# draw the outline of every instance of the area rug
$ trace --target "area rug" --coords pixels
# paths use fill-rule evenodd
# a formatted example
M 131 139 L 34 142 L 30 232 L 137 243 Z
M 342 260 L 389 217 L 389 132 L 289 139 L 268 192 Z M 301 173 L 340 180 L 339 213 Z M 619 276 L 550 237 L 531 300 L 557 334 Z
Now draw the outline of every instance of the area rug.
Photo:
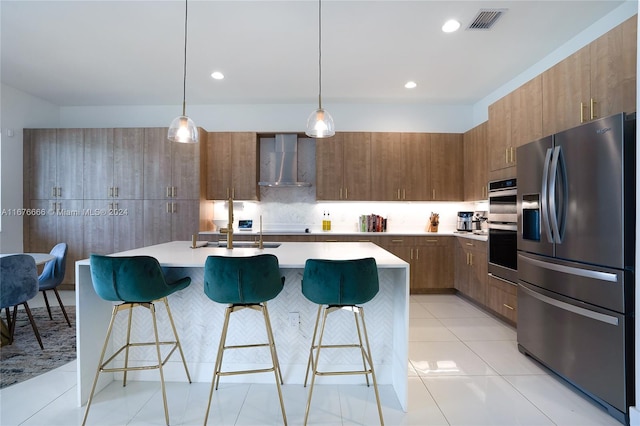
M 73 361 L 76 357 L 76 343 L 75 306 L 64 306 L 71 322 L 71 328 L 66 322 L 60 308 L 54 305 L 52 309 L 53 320 L 49 319 L 47 311 L 45 307 L 31 309 L 44 346 L 44 350 L 40 349 L 26 312 L 19 310 L 13 344 L 0 347 L 0 389 L 24 381 Z M 4 309 L 2 315 L 6 322 Z

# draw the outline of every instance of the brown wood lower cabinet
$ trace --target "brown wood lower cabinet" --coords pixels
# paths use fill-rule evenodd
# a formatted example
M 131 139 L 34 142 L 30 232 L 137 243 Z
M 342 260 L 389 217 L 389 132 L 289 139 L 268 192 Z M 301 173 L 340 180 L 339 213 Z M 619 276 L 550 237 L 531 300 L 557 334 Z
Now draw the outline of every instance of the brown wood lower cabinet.
M 454 291 L 453 280 L 453 260 L 454 256 L 453 241 L 455 237 L 445 236 L 410 236 L 406 237 L 394 236 L 380 236 L 377 244 L 410 264 L 410 290 L 411 294 L 440 293 L 450 293 Z
M 456 238 L 456 244 L 455 257 L 456 261 L 455 278 L 455 288 L 460 292 L 477 302 L 483 305 L 485 305 L 488 274 L 487 255 L 487 242 L 465 238 Z
M 517 287 L 516 285 L 494 277 L 492 276 L 488 276 L 486 299 L 486 306 L 509 322 L 515 325 L 517 322 Z

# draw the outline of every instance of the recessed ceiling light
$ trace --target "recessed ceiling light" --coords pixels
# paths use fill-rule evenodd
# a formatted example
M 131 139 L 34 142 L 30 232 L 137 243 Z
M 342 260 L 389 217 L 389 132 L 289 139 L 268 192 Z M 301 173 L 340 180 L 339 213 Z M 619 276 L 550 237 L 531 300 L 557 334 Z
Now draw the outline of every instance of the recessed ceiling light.
M 460 22 L 456 20 L 452 19 L 448 21 L 442 26 L 442 31 L 446 33 L 454 32 L 458 30 L 460 27 Z
M 407 81 L 409 82 L 405 83 L 404 87 L 408 89 L 412 89 L 416 87 L 417 87 L 417 83 L 413 81 Z
M 216 71 L 214 72 L 212 72 L 211 75 L 212 78 L 218 80 L 224 79 L 224 76 L 222 72 Z

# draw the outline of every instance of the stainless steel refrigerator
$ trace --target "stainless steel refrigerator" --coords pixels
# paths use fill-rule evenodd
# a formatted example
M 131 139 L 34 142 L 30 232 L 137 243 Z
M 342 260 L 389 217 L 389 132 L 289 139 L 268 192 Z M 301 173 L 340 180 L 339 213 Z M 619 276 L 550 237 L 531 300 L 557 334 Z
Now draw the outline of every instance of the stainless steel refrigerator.
M 517 149 L 518 273 L 518 304 L 517 337 L 520 351 L 534 358 L 601 404 L 617 419 L 628 424 L 628 407 L 634 404 L 634 313 L 635 277 L 634 270 L 635 248 L 635 115 L 617 114 L 529 143 Z

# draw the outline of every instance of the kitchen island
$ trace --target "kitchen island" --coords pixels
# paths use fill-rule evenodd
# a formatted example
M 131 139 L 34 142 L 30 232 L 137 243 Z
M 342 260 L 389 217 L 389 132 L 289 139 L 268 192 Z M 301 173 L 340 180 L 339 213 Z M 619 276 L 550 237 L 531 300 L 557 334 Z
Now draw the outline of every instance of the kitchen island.
M 168 297 L 193 382 L 211 382 L 225 307 L 208 299 L 203 290 L 204 264 L 208 255 L 245 256 L 267 253 L 277 256 L 285 283 L 283 291 L 268 303 L 284 384 L 303 384 L 317 307 L 301 294 L 301 281 L 306 260 L 310 258 L 335 259 L 376 258 L 381 289 L 377 296 L 365 305 L 368 331 L 379 385 L 392 385 L 403 409 L 407 411 L 408 393 L 409 264 L 372 243 L 348 242 L 343 243 L 289 242 L 270 248 L 224 248 L 208 246 L 192 249 L 190 241 L 176 241 L 113 254 L 117 256 L 149 255 L 157 259 L 170 280 L 188 275 L 193 280 L 189 287 Z M 89 259 L 76 262 L 77 343 L 78 401 L 81 406 L 87 401 L 113 304 L 99 298 L 92 286 Z M 238 343 L 246 339 L 255 341 L 265 334 L 257 312 L 246 310 L 236 316 L 229 327 L 229 341 Z M 225 364 L 237 368 L 262 368 L 271 361 L 267 350 L 233 351 L 225 356 Z M 179 354 L 174 354 L 164 368 L 166 381 L 186 381 Z M 327 364 L 340 368 L 357 366 L 358 355 L 325 353 Z M 141 311 L 135 313 L 137 321 L 131 338 L 151 335 L 151 316 Z M 337 332 L 326 336 L 336 342 L 357 338 L 348 317 Z M 271 375 L 256 374 L 225 377 L 225 381 L 268 383 L 274 381 Z M 123 314 L 115 324 L 112 341 L 114 347 L 121 345 L 126 336 L 126 322 Z M 140 364 L 155 358 L 154 349 L 150 347 L 137 349 L 135 358 L 129 364 Z M 358 376 L 323 376 L 323 383 L 359 383 L 364 380 Z M 159 380 L 157 371 L 129 372 L 127 380 Z M 169 329 L 163 308 L 159 308 L 158 322 L 161 341 Z M 102 374 L 97 389 L 101 389 L 114 379 L 114 375 Z M 256 327 L 246 327 L 255 321 Z M 245 321 L 241 330 L 238 325 Z

